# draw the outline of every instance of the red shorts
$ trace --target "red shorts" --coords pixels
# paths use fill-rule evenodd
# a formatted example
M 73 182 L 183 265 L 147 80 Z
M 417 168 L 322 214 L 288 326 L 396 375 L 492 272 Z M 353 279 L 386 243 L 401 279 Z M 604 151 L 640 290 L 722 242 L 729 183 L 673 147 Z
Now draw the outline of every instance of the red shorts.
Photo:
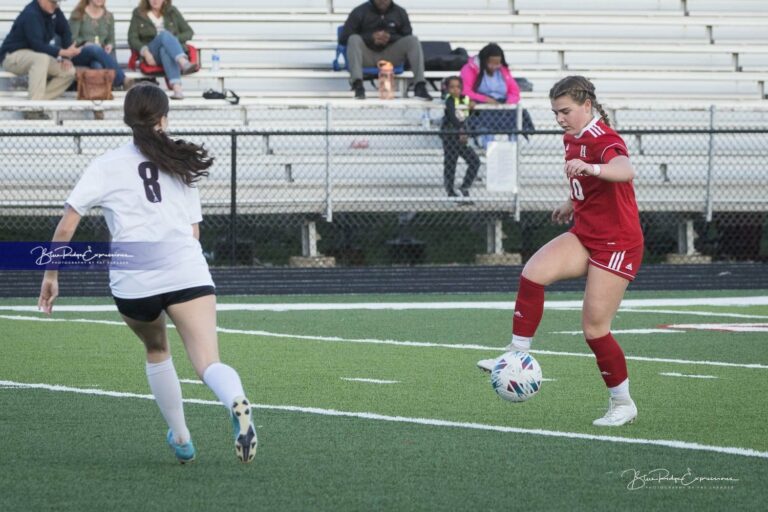
M 630 281 L 634 280 L 637 272 L 641 265 L 644 248 L 643 243 L 633 248 L 621 251 L 587 249 L 590 253 L 589 264 L 617 275 Z

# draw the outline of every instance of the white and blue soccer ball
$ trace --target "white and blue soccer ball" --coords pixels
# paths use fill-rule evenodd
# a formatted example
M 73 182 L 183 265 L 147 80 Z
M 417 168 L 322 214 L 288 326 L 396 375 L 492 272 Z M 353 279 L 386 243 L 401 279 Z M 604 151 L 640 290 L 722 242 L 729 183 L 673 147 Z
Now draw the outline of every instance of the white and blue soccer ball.
M 491 373 L 491 383 L 494 390 L 501 398 L 513 402 L 523 402 L 537 394 L 541 387 L 542 377 L 541 367 L 534 357 L 528 353 L 519 351 L 512 351 L 506 353 L 498 359 Z

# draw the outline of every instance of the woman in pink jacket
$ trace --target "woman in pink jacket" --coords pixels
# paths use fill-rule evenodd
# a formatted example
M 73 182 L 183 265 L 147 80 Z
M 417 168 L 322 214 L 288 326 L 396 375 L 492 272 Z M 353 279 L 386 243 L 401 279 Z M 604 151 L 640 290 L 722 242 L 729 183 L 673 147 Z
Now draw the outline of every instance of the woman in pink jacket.
M 463 66 L 460 73 L 464 85 L 463 94 L 476 103 L 497 104 L 518 104 L 520 97 L 519 88 L 507 65 L 503 51 L 500 46 L 494 43 L 489 43 Z M 514 129 L 516 116 L 515 110 L 480 110 L 475 113 L 471 129 L 476 130 L 486 130 L 490 133 L 497 131 L 510 131 Z M 487 141 L 494 137 L 490 135 L 482 135 L 483 146 L 487 146 Z

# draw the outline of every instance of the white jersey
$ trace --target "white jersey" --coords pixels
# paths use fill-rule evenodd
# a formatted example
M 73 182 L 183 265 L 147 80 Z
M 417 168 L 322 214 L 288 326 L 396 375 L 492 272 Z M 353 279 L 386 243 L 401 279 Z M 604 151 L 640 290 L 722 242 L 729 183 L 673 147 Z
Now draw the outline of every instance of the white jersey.
M 185 185 L 181 179 L 162 171 L 145 157 L 134 144 L 130 143 L 93 159 L 66 201 L 79 215 L 85 215 L 90 208 L 100 206 L 114 242 L 171 242 L 174 248 L 173 267 L 161 270 L 110 270 L 110 287 L 114 296 L 126 299 L 140 298 L 198 286 L 214 285 L 199 242 L 193 235 L 192 224 L 202 221 L 201 207 L 198 188 Z

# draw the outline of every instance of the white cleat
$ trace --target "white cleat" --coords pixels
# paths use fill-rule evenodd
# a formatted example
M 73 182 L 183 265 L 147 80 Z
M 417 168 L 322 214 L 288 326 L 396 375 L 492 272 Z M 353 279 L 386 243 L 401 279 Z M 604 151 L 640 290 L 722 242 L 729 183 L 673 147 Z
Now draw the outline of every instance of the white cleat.
M 476 363 L 477 367 L 485 372 L 491 373 L 494 367 L 501 356 L 496 358 L 486 359 L 481 360 Z
M 609 408 L 606 414 L 601 418 L 594 420 L 593 425 L 597 426 L 610 427 L 621 426 L 627 424 L 633 423 L 637 417 L 638 413 L 636 405 L 632 399 L 619 399 L 609 398 Z
M 495 358 L 479 360 L 476 364 L 477 367 L 485 372 L 491 373 L 496 364 L 501 358 L 505 354 L 503 354 Z M 524 349 L 514 345 L 514 343 L 510 343 L 505 349 L 505 353 L 512 351 L 517 351 L 528 352 L 528 349 Z

